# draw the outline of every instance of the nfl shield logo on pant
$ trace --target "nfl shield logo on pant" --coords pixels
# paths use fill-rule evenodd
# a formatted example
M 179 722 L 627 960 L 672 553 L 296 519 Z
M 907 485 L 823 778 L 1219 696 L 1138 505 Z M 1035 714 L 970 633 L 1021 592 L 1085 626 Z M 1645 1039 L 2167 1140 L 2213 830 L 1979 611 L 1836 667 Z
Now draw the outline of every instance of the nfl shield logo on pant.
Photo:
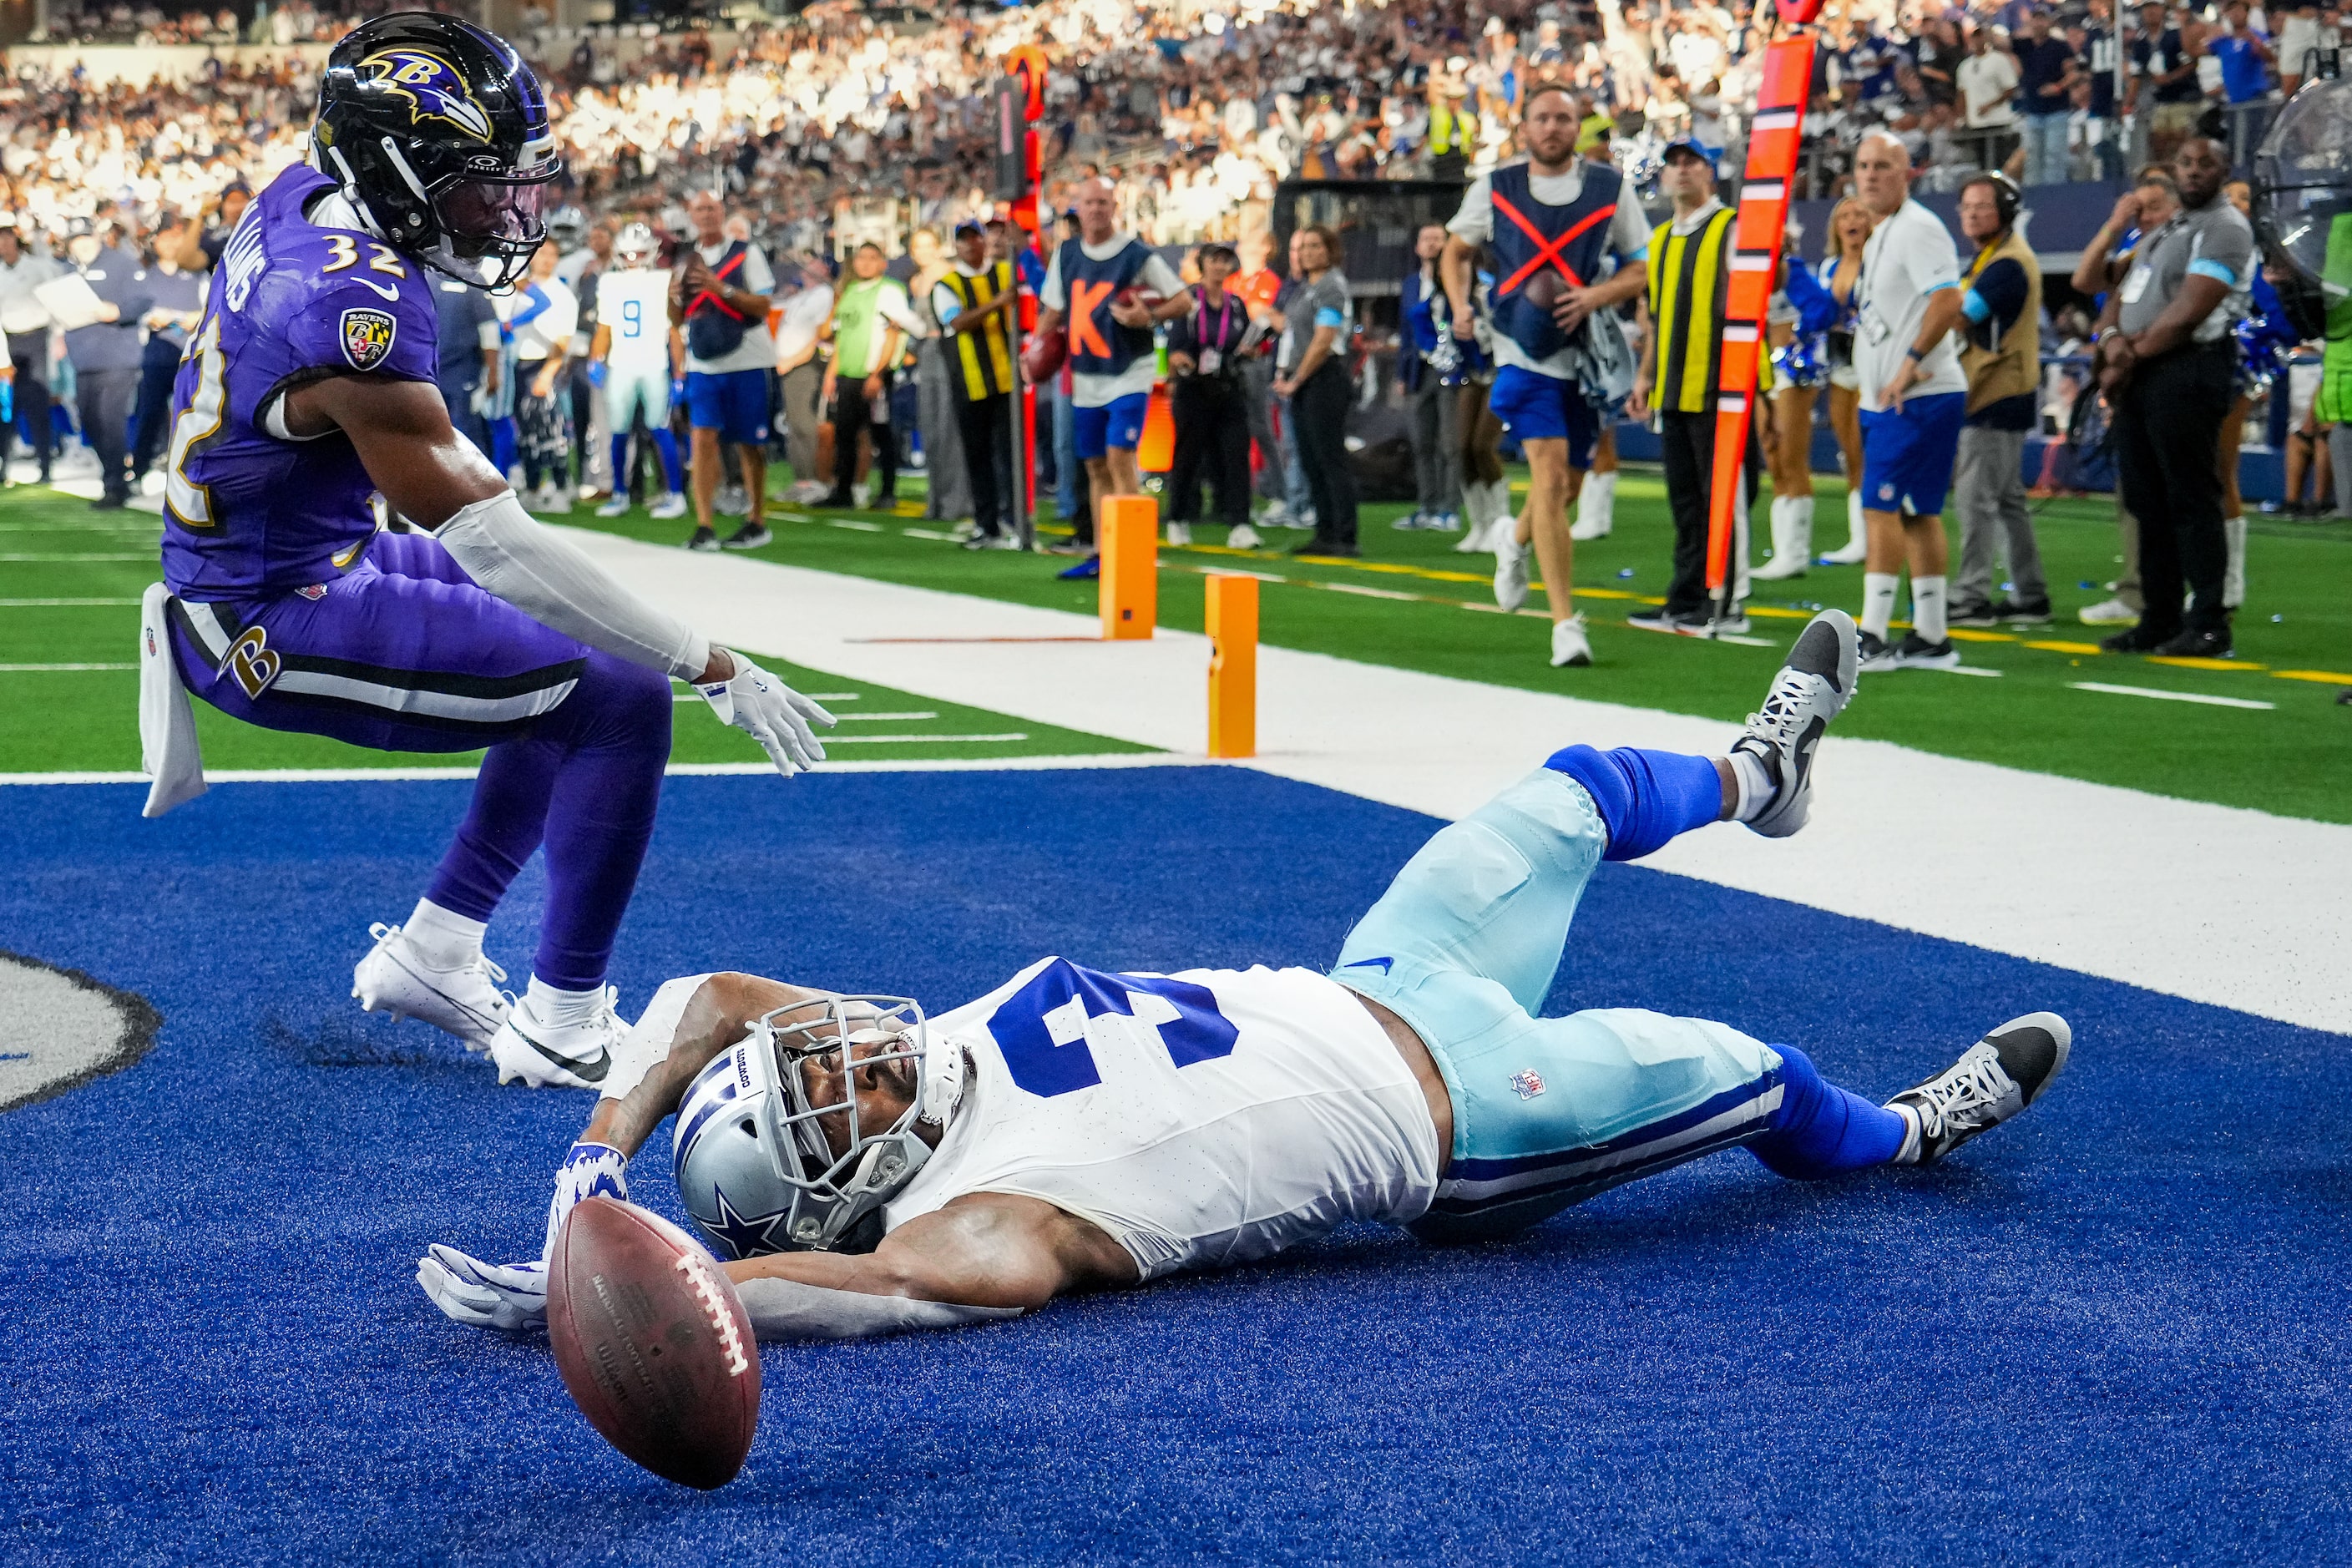
M 1513 1089 L 1522 1100 L 1531 1100 L 1542 1094 L 1545 1089 L 1544 1081 L 1539 1074 L 1532 1069 L 1524 1069 L 1513 1075 L 1509 1081 Z

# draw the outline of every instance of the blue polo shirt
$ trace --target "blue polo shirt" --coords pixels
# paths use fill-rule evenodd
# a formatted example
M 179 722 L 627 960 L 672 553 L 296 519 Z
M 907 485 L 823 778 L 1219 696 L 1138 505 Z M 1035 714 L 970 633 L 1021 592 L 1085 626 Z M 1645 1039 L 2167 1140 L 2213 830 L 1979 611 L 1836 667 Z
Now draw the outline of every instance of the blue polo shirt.
M 2234 33 L 2208 40 L 2206 47 L 2220 61 L 2226 99 L 2232 104 L 2244 102 L 2263 96 L 2269 89 L 2268 72 L 2259 47 L 2261 40 L 2251 32 Z
M 2014 41 L 2013 49 L 2020 78 L 2017 101 L 2023 112 L 2032 116 L 2069 113 L 2071 107 L 2064 92 L 2043 92 L 2063 79 L 2074 54 L 2063 39 L 2054 35 L 2038 43 L 2022 35 Z

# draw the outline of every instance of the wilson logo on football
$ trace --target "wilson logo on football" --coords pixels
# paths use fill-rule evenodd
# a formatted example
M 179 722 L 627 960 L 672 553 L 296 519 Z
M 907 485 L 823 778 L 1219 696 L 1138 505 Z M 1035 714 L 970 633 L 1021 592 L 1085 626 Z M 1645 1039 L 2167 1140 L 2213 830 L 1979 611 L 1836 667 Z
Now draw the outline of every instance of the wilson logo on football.
M 674 1268 L 684 1276 L 710 1320 L 725 1357 L 730 1376 L 741 1376 L 751 1368 L 734 1319 L 709 1272 L 708 1267 L 698 1258 L 683 1254 L 675 1259 Z

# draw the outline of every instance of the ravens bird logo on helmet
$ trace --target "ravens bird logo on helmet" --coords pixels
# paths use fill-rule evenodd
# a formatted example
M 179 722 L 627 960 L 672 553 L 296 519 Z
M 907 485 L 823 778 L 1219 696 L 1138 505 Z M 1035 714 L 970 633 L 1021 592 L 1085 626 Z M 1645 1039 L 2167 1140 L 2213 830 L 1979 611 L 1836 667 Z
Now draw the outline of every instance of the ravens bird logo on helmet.
M 361 70 L 372 73 L 369 81 L 410 102 L 412 123 L 438 121 L 487 143 L 492 137 L 492 126 L 486 111 L 475 101 L 467 82 L 454 66 L 424 49 L 398 47 L 380 51 L 361 61 Z

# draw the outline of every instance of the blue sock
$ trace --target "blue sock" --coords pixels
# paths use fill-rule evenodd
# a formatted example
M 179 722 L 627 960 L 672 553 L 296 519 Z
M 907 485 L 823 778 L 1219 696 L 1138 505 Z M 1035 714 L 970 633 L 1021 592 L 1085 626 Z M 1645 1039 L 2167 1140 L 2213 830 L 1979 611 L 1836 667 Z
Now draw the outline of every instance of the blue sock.
M 1717 821 L 1722 815 L 1722 782 L 1712 759 L 1638 748 L 1620 748 L 1603 752 L 1581 744 L 1555 752 L 1543 765 L 1578 781 L 1592 797 L 1609 832 L 1605 860 L 1634 860 L 1662 847 L 1677 835 Z
M 1769 1131 L 1748 1145 L 1758 1159 L 1777 1175 L 1798 1180 L 1820 1179 L 1887 1163 L 1902 1147 L 1908 1128 L 1900 1114 L 1871 1102 L 1822 1079 L 1808 1058 L 1791 1047 L 1772 1047 L 1783 1059 L 1784 1095 Z
M 663 463 L 668 489 L 675 494 L 683 489 L 681 463 L 673 433 L 666 427 L 651 432 Z
M 625 498 L 629 491 L 631 477 L 628 461 L 629 456 L 629 437 L 624 433 L 611 437 L 611 468 L 614 494 Z

